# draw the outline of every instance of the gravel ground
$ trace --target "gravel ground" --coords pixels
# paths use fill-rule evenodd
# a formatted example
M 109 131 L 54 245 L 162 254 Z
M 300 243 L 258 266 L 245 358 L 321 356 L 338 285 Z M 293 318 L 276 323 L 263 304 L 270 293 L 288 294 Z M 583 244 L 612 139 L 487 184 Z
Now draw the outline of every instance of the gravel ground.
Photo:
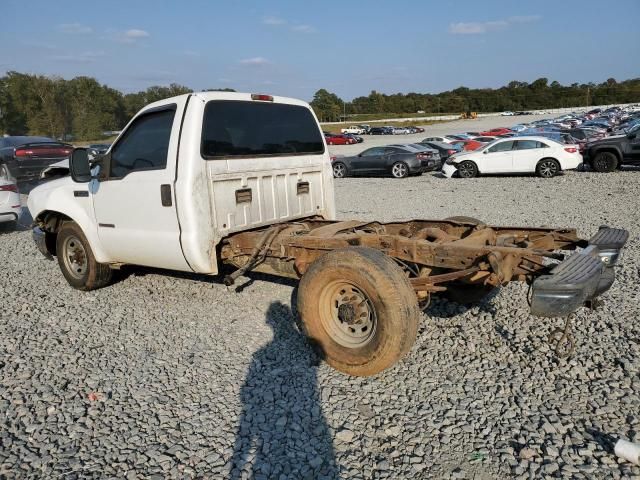
M 0 258 L 4 259 L 0 279 L 0 478 L 344 478 L 524 478 L 639 478 L 640 470 L 608 453 L 598 431 L 639 441 L 640 337 L 634 323 L 640 315 L 640 210 L 638 170 L 604 175 L 577 171 L 549 180 L 527 177 L 487 177 L 465 180 L 446 180 L 430 174 L 401 180 L 386 178 L 347 178 L 335 182 L 340 217 L 391 220 L 469 215 L 500 224 L 575 226 L 588 237 L 602 224 L 629 228 L 631 235 L 616 282 L 599 311 L 581 311 L 575 320 L 576 354 L 569 360 L 556 360 L 545 339 L 558 322 L 529 316 L 524 286 L 512 284 L 476 308 L 467 309 L 436 298 L 421 325 L 416 344 L 406 359 L 390 370 L 371 378 L 350 378 L 332 370 L 313 355 L 298 330 L 291 309 L 296 283 L 270 281 L 267 276 L 253 275 L 237 288 L 227 289 L 218 278 L 129 269 L 115 285 L 85 294 L 68 288 L 55 262 L 46 261 L 34 248 L 28 230 L 0 233 Z

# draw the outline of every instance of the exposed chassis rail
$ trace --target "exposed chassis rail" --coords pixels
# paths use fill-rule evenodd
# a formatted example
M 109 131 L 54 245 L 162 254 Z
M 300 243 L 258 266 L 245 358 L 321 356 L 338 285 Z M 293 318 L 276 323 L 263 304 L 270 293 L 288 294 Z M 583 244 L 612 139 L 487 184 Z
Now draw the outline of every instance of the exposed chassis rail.
M 603 227 L 591 240 L 579 239 L 575 229 L 529 228 L 490 226 L 478 222 L 450 220 L 418 220 L 388 223 L 353 221 L 329 221 L 313 218 L 302 221 L 279 224 L 268 228 L 242 232 L 228 237 L 221 247 L 220 256 L 224 262 L 236 266 L 239 270 L 226 279 L 231 284 L 238 275 L 250 270 L 300 279 L 312 263 L 328 251 L 354 247 L 368 247 L 382 252 L 395 260 L 408 276 L 419 300 L 424 301 L 432 293 L 458 288 L 462 285 L 486 288 L 497 287 L 512 281 L 525 281 L 533 285 L 531 308 L 533 314 L 548 317 L 565 316 L 592 300 L 610 287 L 614 280 L 613 267 L 628 236 L 627 231 Z M 566 257 L 565 251 L 583 249 L 580 253 Z

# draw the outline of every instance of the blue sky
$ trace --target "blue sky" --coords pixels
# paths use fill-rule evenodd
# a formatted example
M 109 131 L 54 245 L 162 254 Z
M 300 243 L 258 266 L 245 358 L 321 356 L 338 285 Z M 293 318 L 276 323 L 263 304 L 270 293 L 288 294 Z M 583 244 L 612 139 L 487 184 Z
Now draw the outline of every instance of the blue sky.
M 196 89 L 229 87 L 244 91 L 257 91 L 310 99 L 316 90 L 323 87 L 347 99 L 377 90 L 386 93 L 437 92 L 462 86 L 475 87 L 497 87 L 511 80 L 531 81 L 543 76 L 562 83 L 602 81 L 612 76 L 619 80 L 640 76 L 640 0 L 596 1 L 446 1 L 372 0 L 307 2 L 290 0 L 268 1 L 170 1 L 132 0 L 126 1 L 2 0 L 3 25 L 0 31 L 0 74 L 7 70 L 63 76 L 88 75 L 125 92 L 138 91 L 152 85 L 164 85 L 174 82 Z

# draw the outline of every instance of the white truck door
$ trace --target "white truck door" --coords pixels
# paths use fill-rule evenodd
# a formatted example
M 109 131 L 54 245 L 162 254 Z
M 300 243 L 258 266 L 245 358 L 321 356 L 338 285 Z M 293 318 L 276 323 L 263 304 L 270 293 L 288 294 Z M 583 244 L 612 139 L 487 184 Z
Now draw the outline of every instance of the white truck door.
M 182 115 L 188 96 L 183 96 L 174 103 L 144 110 L 132 121 L 110 150 L 99 181 L 94 180 L 91 189 L 99 239 L 111 261 L 186 271 L 191 270 L 184 257 L 180 243 L 180 231 L 175 203 L 174 183 L 176 174 L 177 152 Z

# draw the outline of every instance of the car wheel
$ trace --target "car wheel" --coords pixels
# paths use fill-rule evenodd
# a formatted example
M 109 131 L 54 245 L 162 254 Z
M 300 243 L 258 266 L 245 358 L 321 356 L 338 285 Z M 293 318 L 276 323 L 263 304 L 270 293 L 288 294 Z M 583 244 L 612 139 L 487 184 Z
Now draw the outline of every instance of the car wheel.
M 416 339 L 420 316 L 416 295 L 407 277 L 399 266 L 388 256 L 374 249 L 362 247 L 351 247 L 328 252 L 314 261 L 303 275 L 298 288 L 298 310 L 306 333 L 317 347 L 321 356 L 334 368 L 350 375 L 361 376 L 372 375 L 392 366 L 408 352 Z
M 543 178 L 551 178 L 558 174 L 561 169 L 560 165 L 557 160 L 551 158 L 547 158 L 539 161 L 536 167 L 536 174 Z
M 335 178 L 343 178 L 347 176 L 347 172 L 346 165 L 342 163 L 334 163 L 333 166 L 333 174 Z
M 478 176 L 478 169 L 475 163 L 467 160 L 462 162 L 458 167 L 457 171 L 460 178 L 472 178 Z
M 99 263 L 96 261 L 90 246 L 81 228 L 74 222 L 65 222 L 58 232 L 56 240 L 56 253 L 59 266 L 67 282 L 76 289 L 87 291 L 105 287 L 112 279 L 112 270 L 108 265 Z
M 598 152 L 591 163 L 592 167 L 595 171 L 605 173 L 614 171 L 617 167 L 618 163 L 618 158 L 614 153 L 610 152 Z
M 396 178 L 403 178 L 407 177 L 409 173 L 409 169 L 407 165 L 405 163 L 401 162 L 397 162 L 393 164 L 391 171 L 393 177 Z

